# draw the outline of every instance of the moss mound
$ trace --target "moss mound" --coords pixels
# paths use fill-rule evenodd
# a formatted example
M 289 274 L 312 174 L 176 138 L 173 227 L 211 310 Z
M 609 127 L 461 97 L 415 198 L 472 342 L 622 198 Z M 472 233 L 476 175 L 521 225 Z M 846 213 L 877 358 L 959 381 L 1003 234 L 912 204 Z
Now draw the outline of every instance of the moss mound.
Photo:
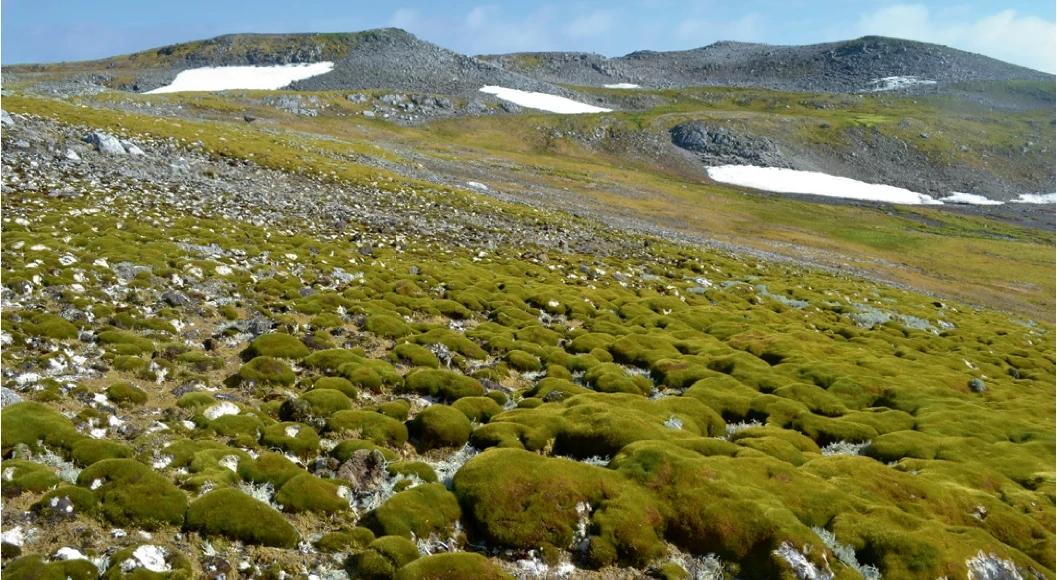
M 310 355 L 310 350 L 302 341 L 291 335 L 282 333 L 273 333 L 260 336 L 253 340 L 243 353 L 246 360 L 263 356 L 284 359 L 302 359 Z
M 153 471 L 150 467 L 131 459 L 105 459 L 92 464 L 80 473 L 77 480 L 78 485 L 92 489 L 98 501 L 98 513 L 112 523 L 119 526 L 136 526 L 152 529 L 167 525 L 179 525 L 183 523 L 188 504 L 185 494 L 166 478 Z
M 392 578 L 400 568 L 417 559 L 419 555 L 416 545 L 408 539 L 400 536 L 383 536 L 370 543 L 365 550 L 354 554 L 347 561 L 346 567 L 351 577 L 379 580 Z
M 406 426 L 401 422 L 385 415 L 371 411 L 349 410 L 338 412 L 332 415 L 328 421 L 328 425 L 331 430 L 340 433 L 370 440 L 380 445 L 401 445 L 408 440 L 408 431 Z
M 422 557 L 406 565 L 398 570 L 395 576 L 397 580 L 427 579 L 432 580 L 459 580 L 470 578 L 489 580 L 497 580 L 513 578 L 499 567 L 480 554 L 462 552 L 438 554 Z
M 241 380 L 252 384 L 269 385 L 292 385 L 296 377 L 291 368 L 282 360 L 274 357 L 260 356 L 249 361 L 240 368 L 238 375 Z
M 282 485 L 275 497 L 275 501 L 281 505 L 285 511 L 296 512 L 313 512 L 332 513 L 347 510 L 349 506 L 347 501 L 339 496 L 337 485 L 326 481 L 307 473 L 302 473 L 291 478 Z
M 438 398 L 446 402 L 451 402 L 463 397 L 474 397 L 484 395 L 484 389 L 477 380 L 451 371 L 434 369 L 417 369 L 405 377 L 403 387 L 405 391 Z
M 187 528 L 205 535 L 217 535 L 250 544 L 286 548 L 294 548 L 299 540 L 299 535 L 292 525 L 279 513 L 262 503 L 239 491 L 232 489 L 220 489 L 209 493 L 193 501 L 187 511 Z
M 106 390 L 106 395 L 109 400 L 122 406 L 141 405 L 147 401 L 147 394 L 141 389 L 127 382 L 120 382 L 109 386 Z
M 409 433 L 416 441 L 419 448 L 424 450 L 449 447 L 460 447 L 468 441 L 472 428 L 469 420 L 462 412 L 455 408 L 440 404 L 428 407 L 418 414 L 410 423 Z
M 434 533 L 443 534 L 462 516 L 458 501 L 455 496 L 439 483 L 430 483 L 417 486 L 396 494 L 390 498 L 380 507 L 366 515 L 362 524 L 380 536 L 397 536 L 425 538 Z
M 26 580 L 93 580 L 99 577 L 99 571 L 90 561 L 82 559 L 47 562 L 39 555 L 27 555 L 9 562 L 4 568 L 4 577 L 9 579 Z

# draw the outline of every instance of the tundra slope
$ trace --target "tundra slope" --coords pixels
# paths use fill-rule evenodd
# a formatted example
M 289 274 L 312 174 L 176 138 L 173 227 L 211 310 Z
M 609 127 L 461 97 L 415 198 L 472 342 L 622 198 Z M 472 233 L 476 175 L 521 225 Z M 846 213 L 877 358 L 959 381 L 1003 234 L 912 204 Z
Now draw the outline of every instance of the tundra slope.
M 533 576 L 550 572 L 609 578 L 708 572 L 723 577 L 839 578 L 983 575 L 992 570 L 1046 578 L 1054 576 L 1053 327 L 835 275 L 636 236 L 557 212 L 544 212 L 360 170 L 316 140 L 238 125 L 154 119 L 148 135 L 124 129 L 120 141 L 99 132 L 108 115 L 22 97 L 3 134 L 3 440 L 5 577 L 127 578 L 155 572 L 181 577 L 320 575 L 384 578 Z

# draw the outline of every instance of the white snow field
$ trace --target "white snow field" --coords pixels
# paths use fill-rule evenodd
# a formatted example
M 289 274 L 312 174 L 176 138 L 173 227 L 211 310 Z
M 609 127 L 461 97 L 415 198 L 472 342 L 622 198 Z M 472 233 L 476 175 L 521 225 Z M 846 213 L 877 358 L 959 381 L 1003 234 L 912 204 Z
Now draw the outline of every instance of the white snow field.
M 1057 203 L 1057 193 L 1049 193 L 1047 194 L 1020 194 L 1017 199 L 1011 201 L 1014 203 L 1039 204 L 1052 204 Z
M 908 88 L 917 85 L 934 85 L 938 83 L 935 80 L 921 79 L 911 76 L 890 76 L 873 80 L 865 91 L 870 92 L 879 92 L 897 90 Z
M 982 195 L 959 192 L 952 192 L 949 196 L 944 197 L 939 200 L 945 203 L 949 203 L 967 205 L 1003 205 L 1004 201 L 990 199 Z
M 848 178 L 840 177 L 817 172 L 778 168 L 743 165 L 725 165 L 707 168 L 709 177 L 715 181 L 773 192 L 803 194 L 850 199 L 875 201 L 907 205 L 942 205 L 942 202 L 927 195 L 892 186 L 868 183 Z
M 576 114 L 610 112 L 610 109 L 595 106 L 582 103 L 560 96 L 543 93 L 526 91 L 496 86 L 484 86 L 478 89 L 482 92 L 494 95 L 498 98 L 524 107 L 562 114 Z
M 612 89 L 633 89 L 642 88 L 638 85 L 633 83 L 618 83 L 614 84 L 604 84 L 602 87 Z
M 180 71 L 171 84 L 148 91 L 144 94 L 154 94 L 191 91 L 215 91 L 237 89 L 252 89 L 275 90 L 286 86 L 293 82 L 328 73 L 334 68 L 334 62 L 327 62 L 265 66 L 234 66 L 197 68 Z

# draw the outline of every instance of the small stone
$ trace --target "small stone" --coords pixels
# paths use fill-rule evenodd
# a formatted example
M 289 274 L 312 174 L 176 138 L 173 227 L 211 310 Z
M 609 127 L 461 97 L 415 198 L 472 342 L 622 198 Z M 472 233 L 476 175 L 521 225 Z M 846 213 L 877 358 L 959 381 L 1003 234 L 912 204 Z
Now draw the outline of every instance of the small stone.
M 969 382 L 969 387 L 972 392 L 977 393 L 982 393 L 986 391 L 987 387 L 983 380 L 973 377 Z

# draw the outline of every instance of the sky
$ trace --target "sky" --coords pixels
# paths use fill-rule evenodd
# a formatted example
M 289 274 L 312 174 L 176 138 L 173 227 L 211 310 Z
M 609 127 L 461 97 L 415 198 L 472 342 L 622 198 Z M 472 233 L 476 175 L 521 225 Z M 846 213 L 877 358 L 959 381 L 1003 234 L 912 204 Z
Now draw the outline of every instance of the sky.
M 1057 31 L 1054 0 L 965 1 L 771 0 L 616 0 L 512 1 L 466 0 L 389 2 L 346 0 L 181 0 L 173 3 L 141 0 L 0 0 L 0 61 L 4 64 L 93 59 L 234 32 L 338 32 L 392 26 L 403 28 L 430 42 L 467 54 L 560 50 L 597 52 L 612 57 L 643 49 L 670 50 L 694 48 L 722 40 L 787 44 L 803 44 L 848 39 L 872 33 L 944 44 L 1052 73 L 1057 69 Z

